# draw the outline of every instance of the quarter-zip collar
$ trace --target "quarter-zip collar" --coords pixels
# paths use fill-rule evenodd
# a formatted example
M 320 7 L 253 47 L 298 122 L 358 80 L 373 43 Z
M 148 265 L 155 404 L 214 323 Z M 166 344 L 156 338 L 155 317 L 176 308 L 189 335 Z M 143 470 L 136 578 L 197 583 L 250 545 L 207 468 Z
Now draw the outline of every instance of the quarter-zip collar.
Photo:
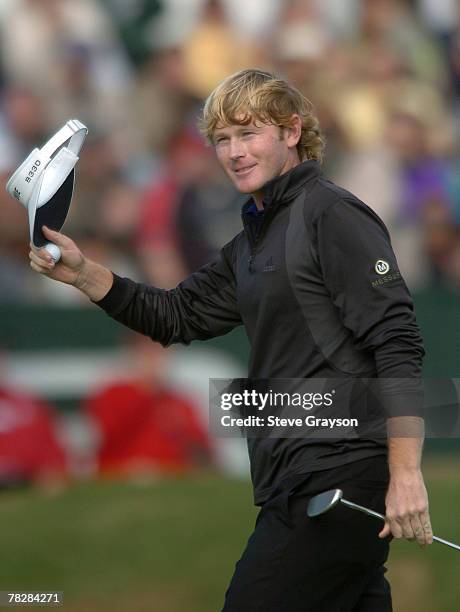
M 287 172 L 268 181 L 263 188 L 263 203 L 265 211 L 273 208 L 277 208 L 279 205 L 288 203 L 304 188 L 307 183 L 317 178 L 321 172 L 319 163 L 314 160 L 307 160 L 302 162 Z M 251 203 L 254 203 L 251 197 L 244 205 L 242 210 L 243 222 L 248 213 L 250 214 Z
M 248 268 L 251 273 L 259 244 L 270 223 L 280 206 L 285 205 L 292 201 L 306 186 L 320 175 L 320 164 L 310 159 L 299 164 L 287 172 L 267 182 L 263 188 L 263 211 L 256 211 L 253 197 L 243 205 L 242 214 L 244 229 L 250 245 L 250 257 L 248 263 Z

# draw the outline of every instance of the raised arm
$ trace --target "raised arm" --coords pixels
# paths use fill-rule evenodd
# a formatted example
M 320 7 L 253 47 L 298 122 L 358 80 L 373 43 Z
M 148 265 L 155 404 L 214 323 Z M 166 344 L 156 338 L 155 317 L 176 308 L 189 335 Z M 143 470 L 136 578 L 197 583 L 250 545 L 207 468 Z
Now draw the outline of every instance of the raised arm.
M 224 334 L 242 323 L 237 304 L 235 280 L 230 259 L 232 243 L 226 246 L 216 260 L 188 277 L 174 289 L 168 291 L 119 277 L 103 266 L 86 258 L 75 243 L 67 236 L 44 228 L 45 235 L 61 248 L 62 258 L 56 265 L 44 249 L 30 251 L 31 266 L 34 270 L 55 280 L 75 286 L 113 318 L 132 329 L 150 337 L 165 346 L 175 343 L 187 344 L 196 339 L 203 340 Z

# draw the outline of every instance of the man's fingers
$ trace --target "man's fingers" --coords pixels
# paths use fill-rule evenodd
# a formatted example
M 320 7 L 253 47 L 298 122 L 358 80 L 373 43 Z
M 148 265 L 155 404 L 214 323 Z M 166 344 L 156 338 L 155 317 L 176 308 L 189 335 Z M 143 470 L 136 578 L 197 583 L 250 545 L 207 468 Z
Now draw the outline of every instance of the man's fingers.
M 415 533 L 412 522 L 412 516 L 407 515 L 402 518 L 400 525 L 403 539 L 413 540 L 418 537 Z M 420 536 L 420 529 L 418 529 L 419 534 Z
M 59 232 L 52 230 L 46 226 L 42 226 L 42 230 L 45 236 L 50 239 L 53 243 L 59 246 L 64 248 L 73 246 L 73 242 L 70 238 L 63 234 Z
M 53 269 L 54 265 L 54 264 L 50 266 L 46 264 L 44 265 L 37 264 L 36 262 L 31 260 L 30 265 L 33 270 L 42 274 L 47 274 Z
M 389 536 L 391 532 L 390 526 L 388 522 L 385 522 L 385 524 L 383 528 L 379 534 L 379 538 L 383 539 L 384 538 Z
M 428 512 L 423 512 L 397 519 L 387 517 L 385 525 L 379 534 L 379 538 L 387 537 L 391 533 L 395 539 L 406 539 L 410 541 L 416 541 L 420 546 L 424 546 L 433 542 L 433 535 L 429 516 Z
M 395 518 L 391 518 L 387 516 L 386 519 L 386 523 L 385 527 L 389 526 L 388 527 L 389 533 L 391 533 L 395 539 L 400 539 L 404 537 L 401 523 L 396 519 Z
M 413 533 L 418 544 L 422 546 L 426 545 L 426 536 L 419 516 L 420 515 L 416 514 L 410 518 L 411 529 Z
M 33 262 L 35 265 L 48 271 L 54 268 L 54 261 L 45 249 L 41 249 L 37 251 L 32 249 L 29 253 L 29 257 L 31 261 L 31 265 Z
M 428 510 L 420 513 L 420 521 L 426 537 L 426 541 L 428 545 L 433 543 L 433 533 L 430 518 Z
M 404 537 L 403 532 L 403 530 L 399 522 L 395 520 L 391 520 L 390 523 L 391 532 L 395 539 L 400 539 Z
M 385 526 L 379 534 L 379 537 L 382 538 L 386 537 L 393 534 L 393 537 L 399 539 L 403 537 L 403 531 L 401 525 L 394 519 L 390 519 L 387 517 L 385 522 Z
M 414 535 L 417 542 L 420 546 L 425 546 L 432 543 L 432 532 L 431 525 L 428 512 L 418 512 L 413 514 L 410 518 L 411 529 Z

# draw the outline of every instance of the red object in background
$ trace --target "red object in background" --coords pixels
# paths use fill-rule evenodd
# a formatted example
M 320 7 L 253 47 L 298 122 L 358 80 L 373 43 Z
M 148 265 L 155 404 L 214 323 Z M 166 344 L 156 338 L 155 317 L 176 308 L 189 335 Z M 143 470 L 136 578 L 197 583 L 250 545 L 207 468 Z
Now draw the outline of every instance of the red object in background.
M 209 160 L 214 160 L 212 150 L 206 146 L 203 138 L 193 129 L 186 127 L 171 141 L 166 166 L 159 179 L 154 182 L 145 192 L 141 200 L 141 209 L 137 241 L 139 247 L 152 247 L 165 244 L 178 248 L 177 224 L 176 222 L 178 198 L 183 187 L 205 176 L 209 169 Z
M 9 389 L 0 388 L 0 485 L 4 485 L 35 482 L 57 477 L 64 477 L 67 472 L 65 454 L 56 437 L 53 426 L 54 411 L 49 405 L 37 399 Z
M 177 179 L 167 173 L 162 179 L 150 187 L 145 193 L 142 201 L 139 228 L 138 231 L 138 246 L 143 247 L 153 247 L 165 244 L 175 247 L 177 242 L 177 238 L 174 223 L 175 219 L 177 198 L 180 188 Z
M 87 400 L 84 405 L 84 410 L 95 422 L 100 430 L 101 442 L 98 454 L 99 471 L 103 474 L 133 474 L 137 472 L 170 473 L 181 473 L 210 462 L 210 446 L 208 438 L 197 418 L 193 406 L 179 394 L 162 388 L 151 390 L 132 382 L 125 382 L 112 385 Z

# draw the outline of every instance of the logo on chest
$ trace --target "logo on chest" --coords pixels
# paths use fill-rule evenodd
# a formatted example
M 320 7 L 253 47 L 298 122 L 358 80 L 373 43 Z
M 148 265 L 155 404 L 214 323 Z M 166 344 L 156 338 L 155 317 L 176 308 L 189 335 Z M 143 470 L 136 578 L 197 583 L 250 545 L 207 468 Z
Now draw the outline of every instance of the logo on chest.
M 276 271 L 276 267 L 273 260 L 273 257 L 269 257 L 269 258 L 266 262 L 262 270 L 264 272 L 272 272 Z

